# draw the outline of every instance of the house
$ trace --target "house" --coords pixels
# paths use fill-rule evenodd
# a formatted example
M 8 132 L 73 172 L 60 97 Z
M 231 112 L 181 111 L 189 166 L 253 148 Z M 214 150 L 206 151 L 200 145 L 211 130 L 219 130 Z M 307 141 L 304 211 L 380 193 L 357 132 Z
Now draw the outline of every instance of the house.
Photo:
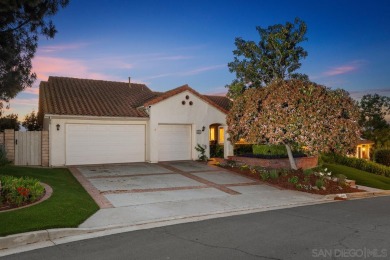
M 372 158 L 372 150 L 374 143 L 373 141 L 367 140 L 362 138 L 361 137 L 356 146 L 356 150 L 355 157 L 360 159 L 365 159 L 370 160 L 368 159 Z
M 198 143 L 206 147 L 206 155 L 209 155 L 210 129 L 218 132 L 218 142 L 224 145 L 224 153 L 225 157 L 232 155 L 233 149 L 228 141 L 226 118 L 231 101 L 225 97 L 202 95 L 186 85 L 164 92 L 155 92 L 149 89 L 146 85 L 142 84 L 62 77 L 49 77 L 47 81 L 40 82 L 39 103 L 39 119 L 43 125 L 43 130 L 49 131 L 49 166 L 55 166 L 89 164 L 97 164 L 139 162 L 149 162 L 154 163 L 162 161 L 181 160 L 194 160 L 198 159 L 198 153 L 194 148 Z

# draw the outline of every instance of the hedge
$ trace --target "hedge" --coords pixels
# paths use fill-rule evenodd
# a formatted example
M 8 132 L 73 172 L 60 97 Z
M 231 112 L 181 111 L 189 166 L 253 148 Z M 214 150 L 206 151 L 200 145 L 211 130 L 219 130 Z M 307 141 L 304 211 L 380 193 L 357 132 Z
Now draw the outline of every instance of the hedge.
M 252 144 L 235 144 L 234 147 L 234 155 L 238 155 L 251 154 L 252 152 Z
M 390 177 L 390 167 L 370 161 L 365 160 L 352 157 L 348 157 L 340 155 L 334 154 L 322 154 L 320 159 L 324 162 L 329 163 L 335 163 L 347 166 L 358 169 L 375 174 Z
M 253 154 L 266 155 L 271 155 L 288 156 L 286 148 L 284 145 L 253 145 Z

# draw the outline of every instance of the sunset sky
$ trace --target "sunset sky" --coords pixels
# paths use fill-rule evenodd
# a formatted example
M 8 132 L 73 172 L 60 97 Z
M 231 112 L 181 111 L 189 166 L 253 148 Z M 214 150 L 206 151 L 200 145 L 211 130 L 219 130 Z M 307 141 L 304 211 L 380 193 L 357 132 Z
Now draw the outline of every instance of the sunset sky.
M 390 97 L 390 1 L 385 0 L 365 1 L 354 0 L 300 1 L 227 1 L 123 1 L 109 0 L 81 1 L 71 0 L 69 6 L 58 13 L 53 19 L 58 31 L 55 39 L 41 38 L 37 52 L 33 62 L 33 71 L 37 73 L 38 79 L 33 88 L 27 89 L 11 101 L 11 109 L 5 113 L 18 113 L 20 121 L 28 113 L 38 109 L 38 85 L 41 80 L 47 80 L 48 76 L 66 76 L 80 78 L 100 79 L 126 82 L 131 75 L 133 82 L 144 83 L 154 91 L 165 91 L 186 84 L 203 94 L 221 94 L 226 93 L 225 85 L 230 83 L 235 76 L 228 71 L 227 63 L 233 60 L 234 40 L 236 36 L 248 40 L 258 41 L 259 37 L 255 28 L 293 21 L 295 17 L 300 17 L 308 26 L 307 41 L 302 44 L 309 54 L 299 72 L 307 74 L 312 81 L 334 88 L 343 88 L 351 93 L 353 97 L 358 98 L 367 93 L 376 93 Z

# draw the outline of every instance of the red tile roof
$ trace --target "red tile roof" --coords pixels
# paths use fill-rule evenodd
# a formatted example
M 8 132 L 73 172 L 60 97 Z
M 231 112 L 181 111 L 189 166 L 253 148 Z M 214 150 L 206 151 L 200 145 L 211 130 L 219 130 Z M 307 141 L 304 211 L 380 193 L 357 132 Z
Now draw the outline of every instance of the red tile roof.
M 40 83 L 39 106 L 39 115 L 41 121 L 44 114 L 63 115 L 104 116 L 115 117 L 148 117 L 148 114 L 142 109 L 137 109 L 140 107 L 155 104 L 174 95 L 187 90 L 223 112 L 227 114 L 230 104 L 230 100 L 225 97 L 213 96 L 205 96 L 198 93 L 187 85 L 165 92 L 152 92 L 146 85 L 142 84 L 131 83 L 131 87 L 129 87 L 129 83 L 98 80 L 70 78 L 66 77 L 49 77 L 48 81 L 43 81 Z
M 49 77 L 48 82 L 41 82 L 40 87 L 40 110 L 45 114 L 68 115 L 105 116 L 130 117 L 147 117 L 146 113 L 135 108 L 141 105 L 144 101 L 156 96 L 148 87 L 143 84 L 136 84 L 132 83 L 130 88 L 128 83 L 122 82 L 116 82 L 99 80 L 81 79 L 61 77 Z
M 370 141 L 372 140 L 360 139 L 357 144 L 358 145 L 366 145 L 371 144 L 371 145 L 375 143 L 376 142 Z
M 188 86 L 189 85 L 184 85 L 182 86 L 163 93 L 154 98 L 151 99 L 145 102 L 144 105 L 146 107 L 155 104 L 175 95 L 181 93 L 185 91 L 189 91 L 190 92 L 214 107 L 226 114 L 228 113 L 230 106 L 230 101 L 228 98 L 220 96 L 212 96 L 202 95 Z

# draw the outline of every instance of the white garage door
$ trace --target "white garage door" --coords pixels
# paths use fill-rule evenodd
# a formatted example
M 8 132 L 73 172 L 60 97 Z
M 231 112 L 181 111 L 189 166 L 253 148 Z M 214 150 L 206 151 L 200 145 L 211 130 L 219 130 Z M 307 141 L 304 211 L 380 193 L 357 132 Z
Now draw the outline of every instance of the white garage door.
M 66 165 L 93 164 L 114 163 L 137 162 L 145 161 L 145 125 L 98 125 L 76 124 L 66 124 Z
M 159 155 L 159 161 L 187 160 L 191 159 L 191 125 L 159 125 L 159 131 L 158 135 L 159 141 L 159 147 L 158 151 Z

